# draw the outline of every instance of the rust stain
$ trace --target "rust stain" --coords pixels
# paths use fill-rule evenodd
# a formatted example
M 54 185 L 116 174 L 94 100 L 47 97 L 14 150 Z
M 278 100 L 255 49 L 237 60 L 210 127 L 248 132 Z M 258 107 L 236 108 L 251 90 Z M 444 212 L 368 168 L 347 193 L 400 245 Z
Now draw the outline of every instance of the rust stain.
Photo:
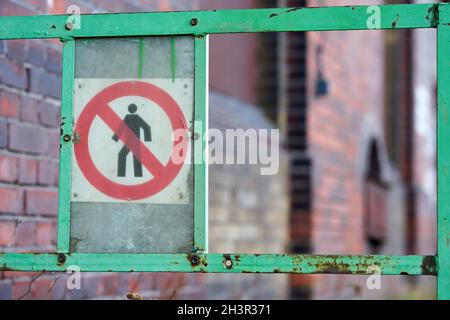
M 433 256 L 425 256 L 420 267 L 423 275 L 436 275 L 436 264 L 435 257 Z
M 273 270 L 273 273 L 281 273 L 283 272 L 279 269 L 277 268 Z
M 0 271 L 16 271 L 6 266 L 6 264 L 2 264 L 0 267 Z
M 430 26 L 432 27 L 436 27 L 438 26 L 440 17 L 439 16 L 439 5 L 440 4 L 436 3 L 428 9 L 428 13 L 426 17 L 424 18 L 426 19 L 430 22 Z
M 194 254 L 189 254 L 186 256 L 187 260 L 191 263 L 191 266 L 196 266 L 200 264 L 200 259 L 198 255 Z
M 190 263 L 192 268 L 197 268 L 201 266 L 206 267 L 208 266 L 208 263 L 206 258 L 201 256 L 197 254 L 188 254 L 187 257 L 187 259 Z M 195 272 L 206 272 L 203 268 L 201 269 L 197 269 L 193 271 Z
M 286 11 L 286 13 L 288 13 L 303 9 L 303 7 L 293 7 L 295 8 L 291 8 Z
M 76 132 L 74 132 L 72 140 L 74 144 L 76 144 L 80 142 L 80 135 Z
M 377 264 L 372 262 L 373 258 L 369 256 L 362 260 L 362 261 L 355 264 L 356 268 L 352 269 L 350 264 L 341 260 L 342 257 L 338 256 L 328 256 L 321 259 L 319 256 L 317 261 L 312 261 L 308 262 L 308 266 L 312 267 L 317 273 L 328 274 L 367 274 L 367 269 L 372 266 Z

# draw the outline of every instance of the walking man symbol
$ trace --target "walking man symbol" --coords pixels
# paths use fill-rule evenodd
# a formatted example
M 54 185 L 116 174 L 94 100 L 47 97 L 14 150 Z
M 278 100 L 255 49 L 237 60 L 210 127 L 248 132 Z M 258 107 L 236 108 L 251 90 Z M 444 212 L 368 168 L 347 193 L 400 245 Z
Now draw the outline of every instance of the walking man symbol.
M 151 141 L 151 128 L 139 115 L 135 114 L 137 110 L 137 106 L 134 104 L 130 104 L 128 107 L 129 114 L 126 115 L 121 126 L 119 128 L 117 132 L 113 135 L 112 139 L 117 142 L 119 138 L 126 126 L 140 139 L 140 132 L 143 128 L 145 142 L 146 141 Z M 127 156 L 130 151 L 127 147 L 126 142 L 119 152 L 118 157 L 118 162 L 117 177 L 125 177 L 126 173 L 126 162 Z M 142 169 L 142 165 L 140 159 L 139 161 L 140 155 L 138 154 L 133 154 L 134 174 L 135 177 L 143 177 Z M 128 140 L 125 136 L 125 142 Z

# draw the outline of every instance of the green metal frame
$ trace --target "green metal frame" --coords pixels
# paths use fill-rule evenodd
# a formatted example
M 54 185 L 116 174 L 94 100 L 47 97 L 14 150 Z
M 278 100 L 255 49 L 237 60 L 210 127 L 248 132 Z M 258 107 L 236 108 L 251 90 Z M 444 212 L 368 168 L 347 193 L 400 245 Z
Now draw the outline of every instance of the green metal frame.
M 195 53 L 195 69 L 194 102 L 195 106 L 194 117 L 195 121 L 194 126 L 194 159 L 200 158 L 202 160 L 207 148 L 208 110 L 208 35 L 196 35 L 194 39 Z M 205 161 L 194 161 L 194 242 L 194 252 L 200 253 L 204 253 L 208 252 L 208 187 L 208 167 Z
M 60 253 L 68 253 L 70 241 L 70 217 L 71 195 L 71 180 L 72 146 L 71 139 L 65 138 L 72 135 L 74 123 L 73 112 L 73 94 L 74 82 L 75 60 L 75 40 L 72 38 L 62 39 L 64 44 L 63 49 L 62 74 L 62 94 L 61 98 L 62 102 L 61 119 L 60 150 L 59 174 L 58 211 L 58 236 L 57 251 Z
M 223 254 L 207 254 L 207 167 L 204 163 L 195 165 L 194 183 L 195 187 L 194 249 L 192 254 L 91 254 L 69 253 L 71 144 L 64 136 L 73 134 L 73 119 L 74 43 L 77 38 L 164 35 L 193 35 L 195 39 L 195 120 L 202 124 L 194 127 L 195 133 L 203 137 L 208 125 L 207 106 L 208 83 L 207 78 L 207 34 L 254 32 L 357 30 L 373 29 L 366 23 L 371 11 L 369 6 L 305 8 L 292 8 L 142 13 L 81 15 L 82 29 L 72 29 L 66 25 L 69 15 L 0 17 L 0 39 L 60 38 L 63 43 L 62 126 L 60 168 L 60 186 L 58 224 L 58 249 L 56 254 L 34 253 L 0 253 L 0 270 L 34 271 L 38 270 L 65 271 L 71 265 L 78 265 L 82 271 L 110 271 L 242 273 L 355 274 L 368 274 L 370 266 L 379 266 L 381 274 L 396 275 L 437 275 L 438 299 L 450 299 L 450 176 L 450 145 L 445 141 L 450 135 L 449 113 L 450 87 L 446 86 L 450 81 L 450 5 L 437 3 L 433 4 L 379 5 L 381 22 L 377 29 L 424 28 L 436 28 L 438 33 L 438 90 L 437 137 L 438 163 L 437 167 L 438 189 L 438 251 L 436 256 L 346 256 Z M 194 148 L 207 149 L 207 143 L 204 139 L 194 139 Z

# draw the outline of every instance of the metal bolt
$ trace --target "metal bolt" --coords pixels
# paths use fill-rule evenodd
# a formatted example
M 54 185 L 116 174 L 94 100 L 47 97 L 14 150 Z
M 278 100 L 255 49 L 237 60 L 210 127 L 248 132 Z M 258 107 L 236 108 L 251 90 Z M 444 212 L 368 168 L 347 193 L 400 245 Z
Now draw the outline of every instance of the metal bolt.
M 67 134 L 65 135 L 64 135 L 63 139 L 65 142 L 69 142 L 71 140 L 71 136 Z
M 198 255 L 192 255 L 191 258 L 191 264 L 194 265 L 198 265 L 200 263 L 200 259 Z
M 198 133 L 194 133 L 193 135 L 193 139 L 196 140 L 198 140 L 200 136 Z
M 58 253 L 58 262 L 60 263 L 64 263 L 66 261 L 66 257 L 65 254 L 60 253 L 59 255 Z
M 67 22 L 65 25 L 65 28 L 70 31 L 71 30 L 72 30 L 74 26 L 71 22 Z
M 227 269 L 231 269 L 233 265 L 233 261 L 229 259 L 227 259 L 224 261 L 224 265 Z
M 190 20 L 190 24 L 193 26 L 197 25 L 198 23 L 198 19 L 197 18 L 193 18 Z

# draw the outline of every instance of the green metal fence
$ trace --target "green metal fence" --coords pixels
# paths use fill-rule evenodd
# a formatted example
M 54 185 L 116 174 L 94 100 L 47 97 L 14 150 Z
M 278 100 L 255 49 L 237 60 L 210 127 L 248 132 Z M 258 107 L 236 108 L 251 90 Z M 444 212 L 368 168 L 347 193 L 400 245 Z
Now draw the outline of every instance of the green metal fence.
M 78 265 L 82 271 L 188 272 L 233 273 L 350 274 L 361 275 L 367 274 L 370 267 L 377 266 L 384 275 L 422 275 L 437 276 L 438 299 L 450 299 L 450 198 L 450 175 L 450 146 L 447 141 L 450 136 L 449 108 L 450 89 L 445 86 L 450 83 L 450 5 L 438 4 L 424 4 L 306 8 L 286 8 L 150 13 L 81 15 L 82 28 L 74 28 L 68 21 L 69 15 L 18 16 L 0 17 L 0 39 L 60 38 L 63 43 L 62 114 L 60 170 L 58 224 L 58 250 L 55 254 L 35 253 L 0 253 L 0 270 L 43 271 L 65 271 L 70 265 Z M 73 98 L 75 43 L 78 38 L 168 35 L 193 35 L 195 39 L 195 119 L 203 123 L 202 128 L 195 128 L 197 133 L 205 133 L 207 126 L 207 44 L 208 34 L 260 32 L 315 31 L 393 29 L 411 29 L 416 28 L 436 28 L 438 35 L 437 47 L 438 71 L 437 149 L 438 207 L 438 248 L 436 256 L 351 256 L 303 255 L 207 254 L 207 167 L 204 163 L 195 166 L 194 225 L 194 251 L 189 254 L 110 254 L 70 253 L 69 248 L 70 226 L 70 195 L 73 122 Z M 378 24 L 370 20 L 375 10 L 379 15 Z

